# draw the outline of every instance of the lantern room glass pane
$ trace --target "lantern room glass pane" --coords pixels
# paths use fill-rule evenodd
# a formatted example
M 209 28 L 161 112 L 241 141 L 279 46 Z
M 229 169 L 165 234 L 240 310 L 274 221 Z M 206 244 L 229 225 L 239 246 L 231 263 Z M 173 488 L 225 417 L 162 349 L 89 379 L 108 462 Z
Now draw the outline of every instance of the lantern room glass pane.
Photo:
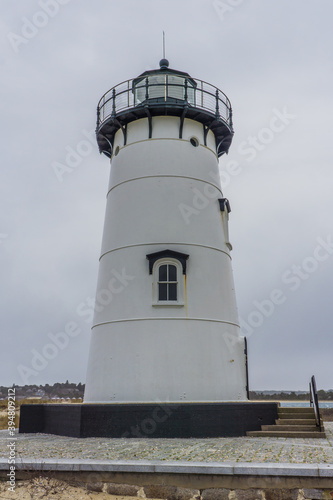
M 147 100 L 147 94 L 149 99 L 161 101 L 165 101 L 168 99 L 183 101 L 185 100 L 185 80 L 187 80 L 187 102 L 190 104 L 195 105 L 195 88 L 191 80 L 182 76 L 172 75 L 174 74 L 159 73 L 161 74 L 156 74 L 145 77 L 138 81 L 134 87 L 134 105 L 137 105 Z

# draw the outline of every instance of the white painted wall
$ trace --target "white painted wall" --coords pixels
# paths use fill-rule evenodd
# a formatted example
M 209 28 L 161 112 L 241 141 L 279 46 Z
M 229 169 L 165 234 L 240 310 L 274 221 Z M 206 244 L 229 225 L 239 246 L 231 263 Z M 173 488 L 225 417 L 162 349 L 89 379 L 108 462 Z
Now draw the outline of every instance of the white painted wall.
M 92 332 L 85 396 L 85 402 L 220 401 L 246 400 L 246 387 L 244 340 L 240 335 L 234 289 L 226 222 L 222 220 L 218 199 L 223 197 L 220 185 L 214 135 L 209 131 L 204 147 L 202 124 L 185 119 L 182 139 L 179 139 L 179 117 L 153 117 L 153 137 L 148 139 L 148 119 L 142 119 L 128 124 L 127 143 L 124 147 L 122 131 L 118 131 L 115 137 L 114 152 L 119 146 L 119 153 L 111 158 L 111 169 L 96 298 L 96 308 Z M 153 276 L 149 274 L 147 254 L 167 249 L 189 254 L 186 277 L 181 276 L 184 293 L 184 306 L 153 306 Z M 191 137 L 196 137 L 201 145 L 194 147 L 189 141 Z

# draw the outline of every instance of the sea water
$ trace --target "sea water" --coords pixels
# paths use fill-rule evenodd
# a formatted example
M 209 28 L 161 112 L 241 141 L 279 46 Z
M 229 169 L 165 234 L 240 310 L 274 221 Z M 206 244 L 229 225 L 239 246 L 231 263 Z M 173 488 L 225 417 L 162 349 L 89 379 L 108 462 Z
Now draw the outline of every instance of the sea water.
M 290 402 L 286 401 L 281 401 L 280 404 L 281 407 L 310 407 L 310 405 L 309 401 Z M 319 407 L 322 408 L 333 408 L 333 402 L 319 402 Z

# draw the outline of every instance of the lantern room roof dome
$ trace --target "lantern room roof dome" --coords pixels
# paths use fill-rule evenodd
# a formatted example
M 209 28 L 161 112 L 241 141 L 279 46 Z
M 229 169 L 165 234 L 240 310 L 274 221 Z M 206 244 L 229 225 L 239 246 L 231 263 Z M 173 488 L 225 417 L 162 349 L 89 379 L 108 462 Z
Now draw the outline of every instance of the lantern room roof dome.
M 153 70 L 148 70 L 144 72 L 137 77 L 138 79 L 143 77 L 148 76 L 155 74 L 165 73 L 168 74 L 172 74 L 190 78 L 192 77 L 186 72 L 181 71 L 169 68 L 169 61 L 166 59 L 161 59 L 159 63 L 160 68 L 157 68 Z

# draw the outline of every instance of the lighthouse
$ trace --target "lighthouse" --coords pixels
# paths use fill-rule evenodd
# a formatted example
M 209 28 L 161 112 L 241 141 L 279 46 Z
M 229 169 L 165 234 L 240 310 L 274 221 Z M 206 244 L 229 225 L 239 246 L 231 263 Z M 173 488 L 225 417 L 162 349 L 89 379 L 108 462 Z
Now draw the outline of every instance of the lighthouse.
M 229 223 L 230 203 L 222 192 L 219 173 L 219 158 L 229 151 L 233 135 L 231 102 L 221 90 L 184 72 L 171 69 L 165 57 L 156 70 L 147 71 L 114 87 L 105 94 L 98 103 L 96 135 L 99 149 L 110 161 L 110 179 L 106 195 L 107 200 L 84 399 L 82 404 L 59 404 L 21 405 L 19 432 L 56 434 L 78 437 L 112 437 L 197 438 L 247 435 L 247 431 L 259 431 L 262 425 L 273 425 L 278 417 L 278 402 L 249 402 L 246 339 L 240 335 L 231 262 L 232 245 L 229 240 Z
M 112 88 L 99 100 L 97 112 L 97 140 L 100 152 L 107 156 L 111 166 L 97 287 L 84 400 L 85 404 L 206 403 L 247 401 L 247 376 L 245 339 L 241 336 L 235 297 L 228 226 L 230 205 L 222 192 L 219 174 L 219 157 L 228 152 L 233 137 L 232 110 L 229 99 L 221 90 L 182 71 L 171 69 L 167 60 L 162 58 L 158 69 L 145 72 Z

